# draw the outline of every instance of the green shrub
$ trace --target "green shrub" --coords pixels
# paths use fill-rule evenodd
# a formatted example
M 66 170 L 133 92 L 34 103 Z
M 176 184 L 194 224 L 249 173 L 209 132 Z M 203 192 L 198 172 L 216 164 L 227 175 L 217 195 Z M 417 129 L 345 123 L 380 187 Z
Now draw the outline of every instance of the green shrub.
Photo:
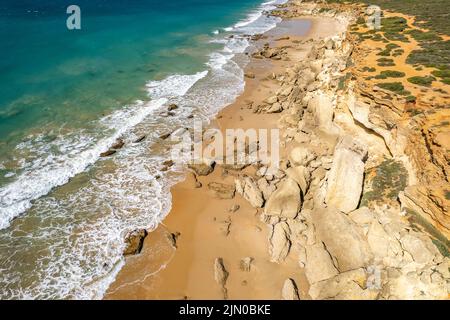
M 403 55 L 404 54 L 404 50 L 402 49 L 397 49 L 392 52 L 392 56 L 396 57 L 399 56 Z
M 383 89 L 388 90 L 394 92 L 398 94 L 407 96 L 410 95 L 410 92 L 405 90 L 403 85 L 399 82 L 393 82 L 391 83 L 378 83 L 377 86 Z
M 363 68 L 362 71 L 365 72 L 375 72 L 376 70 L 377 69 L 373 67 L 369 67 L 367 66 Z
M 418 76 L 414 76 L 416 77 L 411 77 L 407 79 L 409 82 L 414 84 L 428 87 L 431 85 L 434 80 L 437 80 L 433 77 L 429 76 L 422 77 Z
M 389 67 L 390 66 L 395 66 L 395 64 L 393 60 L 394 59 L 386 58 L 381 58 L 377 60 L 379 66 Z
M 416 102 L 416 100 L 417 100 L 415 96 L 411 95 L 410 95 L 406 97 L 406 101 L 411 103 L 412 102 Z

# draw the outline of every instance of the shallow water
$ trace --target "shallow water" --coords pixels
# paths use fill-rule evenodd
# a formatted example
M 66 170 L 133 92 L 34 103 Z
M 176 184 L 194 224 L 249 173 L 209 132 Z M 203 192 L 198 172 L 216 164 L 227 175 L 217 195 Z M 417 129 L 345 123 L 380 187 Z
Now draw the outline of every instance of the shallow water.
M 160 135 L 189 125 L 186 120 L 191 113 L 207 121 L 220 109 L 231 102 L 243 89 L 243 68 L 248 61 L 244 51 L 249 44 L 243 35 L 263 32 L 275 26 L 279 19 L 262 16 L 260 11 L 271 8 L 269 4 L 261 5 L 259 1 L 217 0 L 198 0 L 163 2 L 136 0 L 126 7 L 119 1 L 78 1 L 82 11 L 82 31 L 65 30 L 65 6 L 50 4 L 54 1 L 23 1 L 19 4 L 11 0 L 1 12 L 0 36 L 9 49 L 0 53 L 1 86 L 0 97 L 0 263 L 0 298 L 65 298 L 92 299 L 101 298 L 123 263 L 122 255 L 124 234 L 130 229 L 155 227 L 170 209 L 169 187 L 182 177 L 179 167 L 163 173 L 161 163 L 169 157 L 171 142 L 158 139 Z M 99 159 L 99 154 L 107 149 L 119 137 L 125 138 L 126 146 L 112 157 Z M 173 116 L 167 117 L 165 110 L 170 102 L 180 105 Z M 148 136 L 142 143 L 132 143 L 142 133 Z

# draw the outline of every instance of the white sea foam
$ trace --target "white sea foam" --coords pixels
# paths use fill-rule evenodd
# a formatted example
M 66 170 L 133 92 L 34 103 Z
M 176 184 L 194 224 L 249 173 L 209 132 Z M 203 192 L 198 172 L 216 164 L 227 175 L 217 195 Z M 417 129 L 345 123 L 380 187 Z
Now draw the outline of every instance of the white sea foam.
M 54 142 L 52 146 L 44 144 L 39 144 L 39 139 L 18 145 L 17 148 L 24 148 L 31 145 L 32 151 L 40 153 L 41 157 L 26 165 L 24 172 L 18 176 L 16 180 L 0 189 L 0 229 L 8 227 L 11 220 L 30 208 L 32 201 L 48 193 L 53 188 L 67 183 L 70 178 L 83 171 L 90 165 L 96 162 L 99 158 L 101 153 L 107 150 L 125 131 L 139 123 L 154 110 L 162 106 L 166 102 L 165 98 L 150 102 L 138 108 L 131 106 L 115 112 L 112 117 L 124 119 L 114 128 L 115 132 L 110 136 L 93 143 L 92 138 L 81 135 L 69 138 L 63 137 Z M 55 154 L 50 151 L 50 147 L 56 147 L 60 154 Z M 39 146 L 42 150 L 36 150 Z
M 193 75 L 174 75 L 170 76 L 163 80 L 159 81 L 149 81 L 146 86 L 147 86 L 147 90 L 151 98 L 155 99 L 162 98 L 172 97 L 177 96 L 181 96 L 185 95 L 188 90 L 198 81 L 203 78 L 208 74 L 208 71 L 202 71 L 204 72 L 199 72 Z

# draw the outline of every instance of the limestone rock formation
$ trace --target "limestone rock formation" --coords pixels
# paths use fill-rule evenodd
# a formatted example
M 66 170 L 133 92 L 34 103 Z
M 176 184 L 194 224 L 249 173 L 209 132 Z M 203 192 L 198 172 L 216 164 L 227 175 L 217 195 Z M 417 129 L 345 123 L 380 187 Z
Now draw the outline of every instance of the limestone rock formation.
M 270 256 L 272 262 L 281 262 L 286 258 L 289 253 L 291 246 L 291 242 L 289 237 L 290 233 L 289 227 L 286 222 L 279 222 L 273 226 L 272 233 L 270 237 Z
M 312 215 L 314 224 L 316 231 L 317 238 L 324 243 L 328 251 L 336 261 L 336 266 L 340 272 L 343 272 L 363 267 L 369 264 L 372 258 L 372 254 L 368 245 L 361 232 L 357 226 L 349 217 L 337 210 L 332 208 L 314 210 Z
M 306 257 L 305 270 L 306 276 L 310 284 L 311 284 L 331 278 L 337 275 L 338 271 L 334 265 L 331 257 L 329 253 L 325 248 L 322 242 L 318 242 L 314 244 L 306 246 Z
M 144 240 L 148 234 L 146 230 L 144 229 L 138 229 L 130 232 L 125 236 L 125 248 L 123 252 L 124 255 L 132 255 L 139 254 L 141 251 L 143 246 Z
M 289 278 L 285 280 L 282 290 L 282 299 L 285 300 L 300 300 L 299 294 L 298 293 L 298 289 L 296 284 L 295 281 Z
M 307 192 L 310 184 L 311 177 L 310 172 L 306 167 L 302 166 L 294 166 L 296 167 L 291 167 L 286 170 L 286 175 L 287 173 L 288 177 L 295 181 L 299 186 L 304 196 Z
M 246 272 L 250 272 L 251 270 L 251 266 L 253 259 L 252 257 L 246 257 L 241 260 L 239 265 L 240 269 L 241 270 Z
M 206 176 L 213 172 L 214 171 L 215 161 L 211 159 L 204 158 L 199 161 L 199 163 L 193 163 L 188 165 L 188 167 L 194 171 L 197 175 L 202 176 Z
M 312 98 L 309 102 L 308 106 L 308 110 L 314 115 L 315 125 L 319 127 L 322 130 L 328 132 L 332 131 L 334 109 L 333 104 L 331 98 L 327 95 L 322 93 Z M 312 91 L 311 88 L 308 89 Z
M 345 300 L 365 300 L 363 299 L 371 300 L 377 297 L 378 291 L 366 288 L 367 279 L 367 275 L 364 269 L 360 268 L 360 269 L 351 270 L 340 274 L 332 278 L 313 284 L 310 288 L 309 293 L 312 298 L 318 300 L 328 299 Z
M 224 265 L 223 259 L 219 257 L 215 259 L 214 264 L 214 277 L 215 281 L 219 284 L 221 288 L 223 293 L 224 299 L 227 299 L 228 297 L 226 286 L 226 284 L 229 274 Z
M 236 191 L 239 194 L 250 203 L 253 207 L 257 208 L 261 208 L 264 204 L 264 200 L 263 195 L 256 182 L 249 176 L 246 176 L 242 178 L 235 179 L 235 183 Z
M 367 151 L 365 147 L 348 135 L 340 139 L 335 149 L 334 157 L 332 166 L 328 175 L 328 186 L 325 200 L 327 204 L 347 213 L 357 208 L 362 191 L 364 174 L 365 162 L 367 155 Z
M 230 199 L 234 198 L 235 192 L 235 186 L 216 182 L 212 182 L 208 184 L 208 189 L 213 191 L 216 197 L 220 199 Z

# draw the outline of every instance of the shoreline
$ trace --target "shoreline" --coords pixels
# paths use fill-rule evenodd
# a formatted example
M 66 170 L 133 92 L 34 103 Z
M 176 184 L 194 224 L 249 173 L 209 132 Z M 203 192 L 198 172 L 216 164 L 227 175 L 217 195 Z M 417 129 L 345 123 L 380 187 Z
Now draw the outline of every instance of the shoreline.
M 383 49 L 383 43 L 374 50 L 355 35 L 356 19 L 364 15 L 363 6 L 291 1 L 270 13 L 284 19 L 278 26 L 255 40 L 256 52 L 250 52 L 251 61 L 246 69 L 245 90 L 234 103 L 220 111 L 210 126 L 221 130 L 241 128 L 280 129 L 280 168 L 274 174 L 258 161 L 243 167 L 207 164 L 202 167 L 192 165 L 187 179 L 172 188 L 172 209 L 158 228 L 144 239 L 142 253 L 128 257 L 124 267 L 108 290 L 105 299 L 283 299 L 287 300 L 356 299 L 449 299 L 450 259 L 441 246 L 446 244 L 445 229 L 432 229 L 441 222 L 432 220 L 430 225 L 417 218 L 431 202 L 415 192 L 420 189 L 420 156 L 410 152 L 414 132 L 409 127 L 415 120 L 404 116 L 412 103 L 400 93 L 383 89 L 382 85 L 368 84 L 369 79 L 362 74 L 368 69 L 380 69 L 363 58 Z M 309 34 L 301 38 L 294 35 L 295 23 L 302 19 L 314 21 Z M 445 213 L 432 203 L 433 214 L 445 221 Z M 398 42 L 390 45 L 408 52 L 407 45 Z M 436 92 L 413 88 L 423 93 L 420 99 Z M 435 168 L 426 167 L 436 176 L 440 174 Z M 396 124 L 386 129 L 386 120 Z M 407 63 L 399 60 L 400 67 Z M 276 33 L 286 27 L 283 34 Z

